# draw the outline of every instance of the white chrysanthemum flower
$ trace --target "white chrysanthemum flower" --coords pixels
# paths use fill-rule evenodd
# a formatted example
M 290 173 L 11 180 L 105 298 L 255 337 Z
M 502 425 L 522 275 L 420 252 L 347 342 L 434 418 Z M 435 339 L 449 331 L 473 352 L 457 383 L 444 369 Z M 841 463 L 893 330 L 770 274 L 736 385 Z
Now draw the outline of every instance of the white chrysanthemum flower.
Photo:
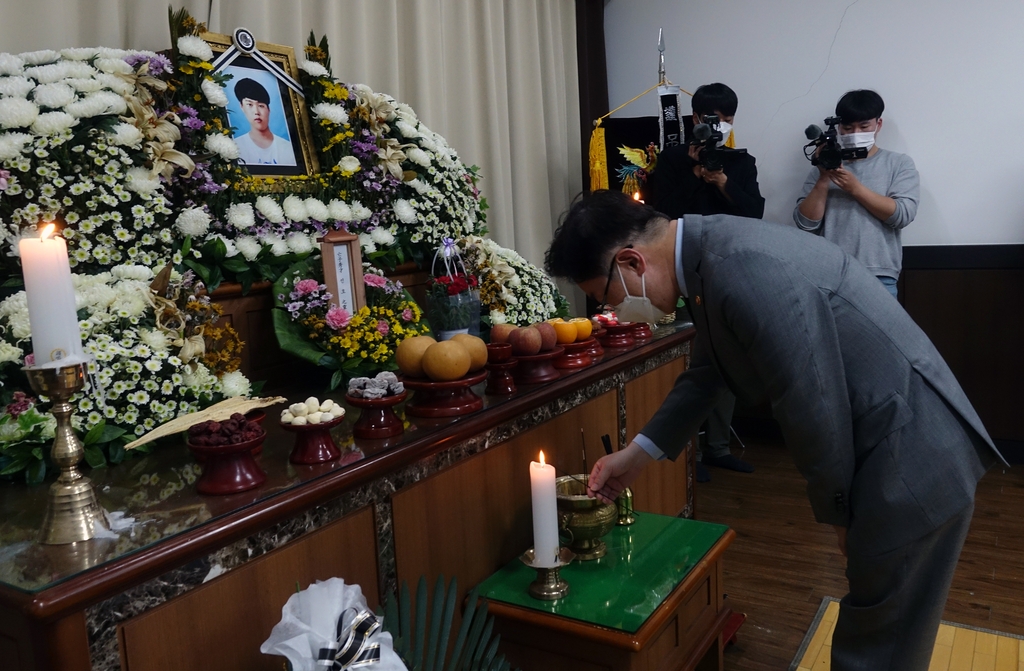
M 113 74 L 131 74 L 134 72 L 132 67 L 125 61 L 121 59 L 101 58 L 97 58 L 93 64 L 96 68 L 103 72 Z
M 283 202 L 283 210 L 288 220 L 292 222 L 297 222 L 306 221 L 309 217 L 304 201 L 300 198 L 293 195 L 288 195 Z
M 259 196 L 256 202 L 256 208 L 266 219 L 272 223 L 277 224 L 283 223 L 285 220 L 284 212 L 279 204 L 272 198 L 268 196 Z
M 220 380 L 220 385 L 223 395 L 227 397 L 248 396 L 251 391 L 251 385 L 249 381 L 241 371 L 234 371 L 229 373 L 225 373 Z
M 313 249 L 313 245 L 308 234 L 301 232 L 294 232 L 287 235 L 286 242 L 288 247 L 291 252 L 298 254 L 303 254 L 307 253 Z
M 416 124 L 418 119 L 416 114 L 412 107 L 405 103 L 395 103 L 395 112 L 399 119 L 410 124 Z
M 80 121 L 71 115 L 64 112 L 48 112 L 39 115 L 33 123 L 31 127 L 32 132 L 38 135 L 45 136 L 58 134 L 78 124 Z
M 325 222 L 330 218 L 329 209 L 323 202 L 313 197 L 305 198 L 304 203 L 308 218 L 316 221 Z
M 264 237 L 262 241 L 264 245 L 269 245 L 271 249 L 271 253 L 275 256 L 282 256 L 290 253 L 290 250 L 285 239 L 281 236 L 276 234 L 272 234 Z
M 99 73 L 95 75 L 95 80 L 101 83 L 102 87 L 122 96 L 129 96 L 133 95 L 135 91 L 134 86 L 123 78 L 113 74 L 105 73 Z
M 54 109 L 62 108 L 75 100 L 76 96 L 75 90 L 70 86 L 64 83 L 60 82 L 37 86 L 32 92 L 32 98 L 39 106 Z
M 416 223 L 417 219 L 417 213 L 409 201 L 403 199 L 399 199 L 394 202 L 393 209 L 395 214 L 401 222 L 408 224 Z
M 0 134 L 0 161 L 6 161 L 19 155 L 22 151 L 26 143 L 33 139 L 31 135 L 26 133 L 9 132 L 9 133 Z
M 327 103 L 319 103 L 310 108 L 315 117 L 325 119 L 335 124 L 342 125 L 347 124 L 349 120 L 348 114 L 342 105 Z
M 18 341 L 28 339 L 31 335 L 31 327 L 27 312 L 24 314 L 14 314 L 9 317 L 8 322 L 11 329 L 11 333 Z
M 329 77 L 330 73 L 324 66 L 317 62 L 303 59 L 298 66 L 312 77 Z
M 414 139 L 420 137 L 420 133 L 416 127 L 412 124 L 402 120 L 398 120 L 396 124 L 398 130 L 405 138 Z
M 0 128 L 25 128 L 31 125 L 35 121 L 39 114 L 39 109 L 35 104 L 23 98 L 2 98 L 0 101 Z
M 23 71 L 25 63 L 23 59 L 12 54 L 6 53 L 0 53 L 0 76 L 7 75 L 20 75 Z
M 204 145 L 207 150 L 218 155 L 223 159 L 227 161 L 233 161 L 239 159 L 239 149 L 236 143 L 232 138 L 220 133 L 211 133 L 205 138 Z
M 132 280 L 144 282 L 151 282 L 154 276 L 153 270 L 143 265 L 138 265 L 126 264 L 114 267 L 111 271 L 111 276 L 119 280 Z
M 255 223 L 255 217 L 252 205 L 248 203 L 236 203 L 229 206 L 227 213 L 227 218 L 229 224 L 238 230 L 244 230 L 252 227 Z
M 228 103 L 228 99 L 221 85 L 214 81 L 209 79 L 204 79 L 201 85 L 203 93 L 210 104 L 221 107 L 225 107 Z
M 7 77 L 0 77 L 0 96 L 6 97 L 25 98 L 36 86 L 32 80 L 21 76 L 11 76 Z
M 211 389 L 216 383 L 216 379 L 210 372 L 206 366 L 200 363 L 196 365 L 194 369 L 187 367 L 184 370 L 182 383 L 188 388 L 199 391 Z
M 338 221 L 351 221 L 352 214 L 351 209 L 347 203 L 339 199 L 332 199 L 328 206 L 328 211 L 330 219 Z
M 235 241 L 235 245 L 237 249 L 247 261 L 254 261 L 262 250 L 262 244 L 255 238 L 251 236 L 240 236 Z
M 110 140 L 113 144 L 123 146 L 137 146 L 143 141 L 144 137 L 141 131 L 137 127 L 132 124 L 123 122 L 114 126 L 110 135 Z
M 170 337 L 162 331 L 155 329 L 151 330 L 142 328 L 139 332 L 139 337 L 141 342 L 151 348 L 154 352 L 163 353 L 168 351 L 172 343 Z
M 382 227 L 378 227 L 371 231 L 370 234 L 371 240 L 377 245 L 384 247 L 392 245 L 395 241 L 395 237 L 386 229 Z
M 235 245 L 237 249 L 247 261 L 254 261 L 262 250 L 262 245 L 255 237 L 249 236 L 240 236 L 235 241 Z
M 501 324 L 507 323 L 507 318 L 504 312 L 497 310 L 491 310 L 489 314 L 492 325 Z
M 344 172 L 349 173 L 353 173 L 359 170 L 361 166 L 357 157 L 349 155 L 342 158 L 339 162 L 339 168 Z
M 68 48 L 62 49 L 60 53 L 63 58 L 75 61 L 87 61 L 97 56 L 98 51 L 96 48 L 88 47 L 81 47 L 79 48 Z
M 148 169 L 140 167 L 135 167 L 128 170 L 127 175 L 127 189 L 144 196 L 151 194 L 160 188 L 161 184 L 158 176 L 152 174 Z
M 359 233 L 358 238 L 363 254 L 369 254 L 377 251 L 376 245 L 373 241 L 371 235 L 368 233 Z
M 431 163 L 431 157 L 424 151 L 417 147 L 412 147 L 405 152 L 408 159 L 414 163 L 423 167 L 430 167 Z
M 29 65 L 40 65 L 54 62 L 60 58 L 60 54 L 52 50 L 41 50 L 37 51 L 18 54 L 19 58 Z
M 65 111 L 73 116 L 80 118 L 90 118 L 103 115 L 121 115 L 127 113 L 127 104 L 122 96 L 110 91 L 100 91 L 89 94 L 84 98 L 66 106 Z
M 361 203 L 357 201 L 351 204 L 352 221 L 362 221 L 372 216 L 372 211 Z
M 97 57 L 104 58 L 114 58 L 123 59 L 131 53 L 124 49 L 107 47 L 97 47 Z
M 141 316 L 150 308 L 150 304 L 144 292 L 148 292 L 148 288 L 144 285 L 137 285 L 129 283 L 120 283 L 117 288 L 119 293 L 116 303 L 113 307 L 119 315 L 128 318 Z
M 22 349 L 3 341 L 0 341 L 0 363 L 16 362 L 20 363 L 24 357 L 24 353 Z
M 418 178 L 416 178 L 408 182 L 405 183 L 414 189 L 418 194 L 423 195 L 430 191 L 431 187 L 427 184 Z
M 190 35 L 180 36 L 177 42 L 177 49 L 181 54 L 199 59 L 205 61 L 213 60 L 213 52 L 210 46 L 207 42 L 196 36 Z
M 178 216 L 175 223 L 180 232 L 185 236 L 199 237 L 204 235 L 208 232 L 211 219 L 210 215 L 202 209 L 193 207 L 183 210 Z
M 64 80 L 64 82 L 72 87 L 77 91 L 81 93 L 90 93 L 98 91 L 103 88 L 102 82 L 96 79 L 91 77 L 87 78 L 72 78 Z

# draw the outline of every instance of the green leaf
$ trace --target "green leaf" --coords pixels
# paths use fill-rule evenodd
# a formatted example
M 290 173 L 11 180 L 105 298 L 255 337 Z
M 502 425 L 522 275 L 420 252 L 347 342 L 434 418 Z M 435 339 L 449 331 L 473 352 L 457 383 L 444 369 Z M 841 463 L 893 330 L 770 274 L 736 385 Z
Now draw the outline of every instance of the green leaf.
M 183 242 L 181 252 L 183 257 L 187 257 L 191 250 L 192 244 L 192 240 L 191 236 L 186 236 Z
M 433 598 L 433 607 L 431 613 L 431 623 L 428 644 L 428 649 L 424 665 L 425 671 L 433 671 L 434 666 L 434 662 L 437 652 L 442 622 L 442 615 L 445 604 L 445 590 L 444 575 L 439 575 L 435 586 Z
M 42 447 L 36 447 L 31 450 L 32 456 L 40 460 L 44 460 L 44 456 Z
M 344 378 L 344 372 L 341 370 L 336 370 L 332 376 L 330 387 L 332 391 L 338 387 L 342 382 Z
M 227 253 L 227 249 L 223 240 L 218 237 L 207 242 L 202 249 L 203 258 L 212 257 L 213 261 L 217 263 L 221 263 L 225 260 Z
M 83 441 L 86 446 L 93 445 L 101 442 L 100 438 L 103 434 L 106 427 L 106 421 L 103 419 L 89 430 L 85 436 Z
M 84 452 L 85 459 L 91 468 L 101 468 L 105 466 L 107 462 L 102 450 L 97 445 L 86 445 Z
M 46 471 L 46 462 L 40 458 L 28 464 L 25 473 L 25 479 L 27 484 L 32 485 L 39 484 L 45 479 Z
M 426 636 L 426 627 L 428 600 L 428 594 L 426 577 L 422 575 L 417 585 L 416 607 L 414 647 L 413 652 L 413 666 L 416 671 L 422 669 L 422 661 L 424 652 Z
M 282 309 L 273 309 L 272 314 L 272 320 L 279 345 L 283 350 L 303 359 L 319 365 L 325 355 L 324 351 L 307 338 L 301 327 L 290 319 L 286 311 Z
M 16 458 L 6 467 L 2 470 L 0 470 L 0 475 L 7 475 L 19 472 L 27 466 L 32 460 L 31 453 L 27 456 Z
M 109 425 L 104 427 L 103 431 L 98 441 L 100 443 L 108 443 L 122 436 L 127 432 L 126 429 L 118 426 Z
M 242 274 L 249 270 L 250 266 L 244 259 L 245 258 L 239 255 L 229 258 L 225 258 L 221 265 L 226 269 L 237 274 Z
M 207 267 L 201 264 L 197 261 L 193 259 L 184 259 L 183 263 L 195 272 L 205 284 L 209 285 L 210 271 Z
M 126 453 L 124 447 L 125 443 L 122 441 L 117 441 L 111 443 L 108 449 L 108 456 L 110 463 L 117 464 L 124 460 Z

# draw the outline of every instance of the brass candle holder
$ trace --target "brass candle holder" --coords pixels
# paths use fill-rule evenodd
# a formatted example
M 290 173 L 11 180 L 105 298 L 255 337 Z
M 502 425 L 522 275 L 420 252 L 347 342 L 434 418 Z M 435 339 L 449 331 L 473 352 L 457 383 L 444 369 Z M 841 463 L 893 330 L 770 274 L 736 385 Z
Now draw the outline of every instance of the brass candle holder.
M 528 593 L 536 599 L 550 601 L 565 597 L 569 591 L 569 584 L 560 575 L 560 568 L 569 564 L 575 558 L 575 554 L 566 547 L 559 548 L 558 563 L 553 567 L 536 566 L 535 552 L 533 548 L 526 551 L 520 558 L 523 563 L 537 571 L 537 578 L 528 586 Z
M 52 412 L 57 422 L 50 459 L 62 470 L 57 480 L 50 488 L 40 541 L 44 544 L 57 545 L 89 540 L 94 537 L 96 528 L 109 529 L 106 513 L 98 504 L 91 480 L 80 473 L 77 466 L 84 456 L 84 448 L 74 431 L 71 422 L 73 408 L 68 401 L 73 394 L 84 388 L 84 364 L 76 364 L 57 368 L 32 367 L 24 369 L 32 388 L 38 395 L 48 397 L 53 403 Z

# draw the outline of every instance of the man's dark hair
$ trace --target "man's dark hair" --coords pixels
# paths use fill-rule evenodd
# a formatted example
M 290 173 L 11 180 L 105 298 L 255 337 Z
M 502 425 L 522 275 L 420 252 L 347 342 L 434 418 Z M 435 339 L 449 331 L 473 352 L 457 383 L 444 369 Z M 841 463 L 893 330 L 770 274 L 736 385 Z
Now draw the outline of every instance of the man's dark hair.
M 734 116 L 738 106 L 738 98 L 734 91 L 726 85 L 721 83 L 714 83 L 700 86 L 694 93 L 691 100 L 692 112 L 701 119 L 705 116 L 719 112 L 726 116 Z
M 853 123 L 880 118 L 884 110 L 884 102 L 879 94 L 871 90 L 855 90 L 848 92 L 841 97 L 836 106 L 835 113 L 842 123 Z
M 650 229 L 651 222 L 665 215 L 619 191 L 600 190 L 588 195 L 578 196 L 563 215 L 545 257 L 545 269 L 551 276 L 568 278 L 576 283 L 607 275 L 610 255 L 627 244 L 643 237 Z
M 270 97 L 268 92 L 265 87 L 255 80 L 248 78 L 244 78 L 235 83 L 234 92 L 240 104 L 245 98 L 264 103 L 269 106 L 270 102 Z

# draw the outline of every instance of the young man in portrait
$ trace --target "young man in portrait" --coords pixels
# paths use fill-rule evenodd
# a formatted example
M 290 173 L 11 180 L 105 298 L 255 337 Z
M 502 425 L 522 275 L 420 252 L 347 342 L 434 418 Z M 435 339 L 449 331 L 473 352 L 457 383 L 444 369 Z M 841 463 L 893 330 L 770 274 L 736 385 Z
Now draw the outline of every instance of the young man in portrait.
M 238 146 L 240 159 L 243 163 L 251 165 L 269 165 L 296 166 L 293 146 L 289 141 L 274 134 L 270 129 L 270 95 L 264 86 L 250 78 L 243 78 L 234 85 L 234 93 L 249 124 L 249 132 L 234 138 Z

